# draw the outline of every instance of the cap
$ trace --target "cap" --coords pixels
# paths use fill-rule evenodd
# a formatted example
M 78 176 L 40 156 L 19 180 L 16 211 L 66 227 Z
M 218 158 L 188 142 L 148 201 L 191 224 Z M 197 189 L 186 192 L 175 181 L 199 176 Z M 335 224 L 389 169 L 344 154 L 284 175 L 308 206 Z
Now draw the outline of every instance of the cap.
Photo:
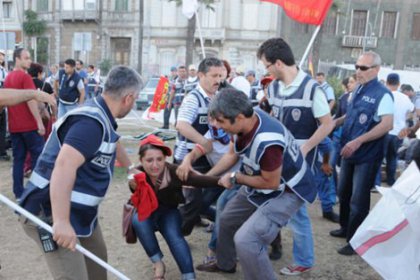
M 261 80 L 261 84 L 264 86 L 269 84 L 273 81 L 273 77 L 271 76 L 267 76 L 265 77 Z
M 190 64 L 192 65 L 189 65 L 188 70 L 197 70 L 196 66 L 194 64 Z
M 170 69 L 171 73 L 173 71 L 177 71 L 177 67 L 176 66 L 172 66 Z
M 165 145 L 164 141 L 160 138 L 153 134 L 151 134 L 139 142 L 141 147 L 142 146 L 148 144 L 152 145 L 153 146 L 163 148 L 164 152 L 164 153 L 166 156 L 170 156 L 172 155 L 172 151 L 169 147 Z
M 250 76 L 254 76 L 255 77 L 256 76 L 256 72 L 253 70 L 248 70 L 246 73 L 245 77 Z
M 0 49 L 0 54 L 1 54 L 5 55 L 5 51 L 2 49 Z
M 400 78 L 398 74 L 396 73 L 390 73 L 387 77 L 386 83 L 387 82 L 389 84 L 399 84 L 400 80 Z

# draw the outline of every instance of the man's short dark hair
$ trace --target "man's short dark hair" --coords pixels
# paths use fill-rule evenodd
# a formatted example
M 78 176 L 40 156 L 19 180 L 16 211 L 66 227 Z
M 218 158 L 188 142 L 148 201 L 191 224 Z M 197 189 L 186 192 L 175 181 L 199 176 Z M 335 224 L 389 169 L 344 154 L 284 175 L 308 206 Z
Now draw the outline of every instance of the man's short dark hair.
M 73 59 L 69 59 L 65 60 L 64 64 L 66 64 L 74 68 L 76 64 L 75 60 Z
M 82 65 L 84 64 L 82 60 L 78 59 L 75 61 L 78 62 Z
M 16 48 L 13 53 L 13 62 L 16 63 L 16 59 L 19 58 L 20 60 L 23 51 L 26 49 L 22 48 Z
M 93 65 L 88 65 L 88 68 L 95 69 L 95 66 Z
M 213 57 L 208 57 L 210 58 L 206 58 L 201 61 L 198 68 L 198 72 L 205 74 L 209 71 L 210 67 L 222 67 L 223 65 L 222 61 L 220 59 Z
M 180 69 L 186 69 L 186 66 L 182 65 L 178 67 L 178 71 Z
M 217 120 L 223 117 L 229 120 L 231 124 L 234 124 L 236 118 L 239 114 L 243 114 L 246 118 L 250 118 L 254 112 L 252 103 L 246 94 L 234 88 L 223 88 L 213 99 L 210 105 L 208 112 L 209 116 Z
M 289 45 L 281 38 L 272 38 L 265 41 L 259 48 L 257 54 L 258 59 L 261 59 L 263 55 L 266 61 L 274 64 L 277 60 L 281 60 L 285 65 L 290 66 L 295 65 L 295 61 L 293 53 Z
M 317 78 L 319 76 L 325 77 L 325 73 L 323 72 L 320 72 L 316 73 Z

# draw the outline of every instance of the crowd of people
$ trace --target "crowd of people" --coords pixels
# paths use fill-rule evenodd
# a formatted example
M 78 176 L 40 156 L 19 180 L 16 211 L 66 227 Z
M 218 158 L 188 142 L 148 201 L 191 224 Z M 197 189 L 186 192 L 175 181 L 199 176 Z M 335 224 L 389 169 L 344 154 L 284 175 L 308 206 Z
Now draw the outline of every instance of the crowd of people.
M 204 59 L 197 65 L 172 67 L 163 128 L 169 128 L 169 118 L 173 108 L 176 120 L 177 139 L 173 150 L 153 133 L 140 142 L 138 164 L 132 164 L 117 133 L 116 119 L 125 117 L 131 110 L 143 85 L 141 76 L 130 67 L 116 66 L 109 73 L 101 95 L 93 64 L 84 71 L 82 60 L 67 59 L 62 68 L 53 65 L 50 70 L 52 74 L 46 79 L 42 66 L 31 62 L 29 51 L 19 48 L 13 52 L 14 70 L 6 74 L 0 67 L 2 93 L 19 95 L 23 98 L 7 104 L 8 125 L 11 138 L 13 162 L 13 189 L 16 200 L 24 208 L 51 225 L 54 233 L 48 237 L 55 246 L 43 246 L 37 226 L 23 216 L 19 218 L 25 233 L 39 245 L 54 279 L 106 279 L 106 270 L 74 250 L 78 242 L 106 261 L 107 252 L 98 218 L 98 208 L 111 182 L 115 160 L 128 170 L 131 201 L 136 210 L 131 219 L 135 234 L 154 267 L 154 279 L 165 279 L 166 268 L 155 231 L 159 231 L 167 243 L 183 279 L 196 279 L 195 269 L 210 273 L 235 273 L 238 261 L 245 279 L 278 279 L 270 260 L 282 258 L 281 229 L 289 224 L 293 233 L 293 262 L 279 271 L 285 275 L 300 275 L 315 267 L 313 233 L 307 205 L 319 197 L 323 218 L 340 225 L 329 235 L 346 240 L 336 253 L 347 256 L 356 254 L 349 242 L 369 212 L 371 193 L 381 182 L 381 165 L 386 159 L 386 183 L 391 186 L 395 182 L 399 148 L 403 139 L 420 128 L 420 99 L 411 100 L 407 92 L 414 90 L 408 85 L 400 86 L 400 76 L 392 72 L 383 85 L 377 78 L 381 64 L 380 55 L 371 51 L 362 53 L 355 63 L 355 74 L 343 80 L 344 94 L 337 100 L 332 86 L 327 83 L 325 73 L 318 73 L 313 77 L 298 67 L 291 48 L 282 38 L 271 38 L 262 43 L 255 54 L 268 72 L 259 80 L 254 70 L 235 69 L 234 79 L 228 61 L 213 57 Z M 207 253 L 195 268 L 186 236 L 190 235 L 196 225 L 204 223 L 203 218 L 213 222 Z M 411 151 L 406 159 L 419 157 L 419 140 L 413 140 Z M 24 188 L 25 161 L 31 174 Z M 9 160 L 3 149 L 0 140 L 0 159 Z M 339 197 L 339 213 L 333 211 Z

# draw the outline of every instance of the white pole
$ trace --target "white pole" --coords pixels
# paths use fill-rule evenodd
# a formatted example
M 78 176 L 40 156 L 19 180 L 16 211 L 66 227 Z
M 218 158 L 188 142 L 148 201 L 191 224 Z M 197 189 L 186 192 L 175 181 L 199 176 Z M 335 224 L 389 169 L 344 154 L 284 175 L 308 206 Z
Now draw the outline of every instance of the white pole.
M 197 9 L 195 13 L 196 17 L 196 24 L 198 29 L 200 41 L 203 57 L 203 59 L 206 58 L 204 46 L 203 37 L 201 32 L 201 28 L 199 19 L 198 14 L 198 13 Z
M 312 46 L 319 31 L 321 27 L 319 24 L 315 30 L 309 43 L 301 59 L 299 64 L 299 68 L 301 68 L 307 57 Z
M 47 224 L 34 215 L 13 202 L 6 197 L 0 193 L 0 201 L 2 202 L 14 210 L 27 218 L 37 225 L 41 227 L 51 233 L 53 234 L 52 227 Z M 76 250 L 77 250 L 97 263 L 112 273 L 120 279 L 125 280 L 130 280 L 129 278 L 95 255 L 80 245 L 76 243 Z

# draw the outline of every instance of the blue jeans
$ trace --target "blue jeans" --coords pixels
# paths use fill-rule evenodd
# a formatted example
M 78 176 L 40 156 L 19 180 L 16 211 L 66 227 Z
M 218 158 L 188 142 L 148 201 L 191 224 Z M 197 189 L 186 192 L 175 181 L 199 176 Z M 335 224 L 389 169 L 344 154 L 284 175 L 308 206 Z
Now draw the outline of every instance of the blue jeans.
M 195 279 L 195 276 L 190 248 L 189 247 L 181 232 L 181 216 L 177 208 L 169 208 L 161 205 L 152 213 L 150 217 L 143 221 L 138 220 L 137 212 L 132 218 L 132 223 L 138 238 L 150 259 L 154 263 L 160 261 L 163 257 L 155 233 L 156 229 L 160 232 L 166 241 L 173 256 L 182 274 L 182 280 Z
M 332 144 L 332 146 L 330 154 L 330 158 L 329 162 L 333 169 L 333 174 L 332 183 L 334 186 L 335 190 L 337 190 L 338 180 L 337 170 L 336 168 L 337 166 L 341 166 L 341 154 L 340 156 L 341 148 L 341 142 L 340 144 L 341 139 L 337 137 L 333 137 Z
M 370 192 L 371 188 L 374 187 L 376 174 L 380 164 L 380 160 L 357 164 L 349 161 L 343 158 L 342 160 L 338 186 L 340 205 L 340 222 L 341 228 L 347 231 L 347 243 L 352 238 L 357 229 L 369 213 L 371 193 Z
M 332 212 L 336 201 L 336 193 L 335 186 L 333 180 L 333 178 L 328 176 L 320 170 L 315 176 L 316 181 L 318 189 L 318 195 L 321 202 L 321 205 L 323 213 Z
M 241 186 L 237 185 L 230 189 L 225 189 L 221 195 L 219 197 L 217 201 L 216 208 L 216 216 L 214 226 L 214 228 L 211 235 L 211 238 L 208 244 L 208 248 L 215 252 L 216 248 L 217 240 L 217 235 L 219 230 L 220 224 L 220 217 L 228 201 L 236 195 L 238 191 Z
M 306 205 L 303 205 L 290 219 L 289 223 L 293 231 L 293 258 L 296 265 L 307 267 L 312 267 L 314 264 L 314 247 L 313 240 L 311 222 L 307 210 Z
M 73 105 L 70 105 L 64 104 L 59 101 L 58 102 L 58 116 L 56 117 L 60 118 L 66 114 L 68 112 L 78 107 L 79 104 L 77 103 Z
M 402 139 L 400 139 L 395 135 L 387 134 L 384 141 L 384 157 L 386 160 L 386 181 L 389 186 L 392 186 L 396 181 L 395 177 L 397 166 L 398 150 L 402 143 Z M 381 185 L 381 165 L 379 167 L 375 182 L 376 185 Z
M 24 164 L 26 157 L 28 151 L 31 156 L 31 169 L 33 170 L 40 154 L 44 146 L 44 138 L 35 131 L 28 131 L 30 132 L 12 133 L 10 134 L 11 138 L 13 158 L 13 191 L 16 198 L 19 198 L 22 194 L 24 188 L 23 187 Z

